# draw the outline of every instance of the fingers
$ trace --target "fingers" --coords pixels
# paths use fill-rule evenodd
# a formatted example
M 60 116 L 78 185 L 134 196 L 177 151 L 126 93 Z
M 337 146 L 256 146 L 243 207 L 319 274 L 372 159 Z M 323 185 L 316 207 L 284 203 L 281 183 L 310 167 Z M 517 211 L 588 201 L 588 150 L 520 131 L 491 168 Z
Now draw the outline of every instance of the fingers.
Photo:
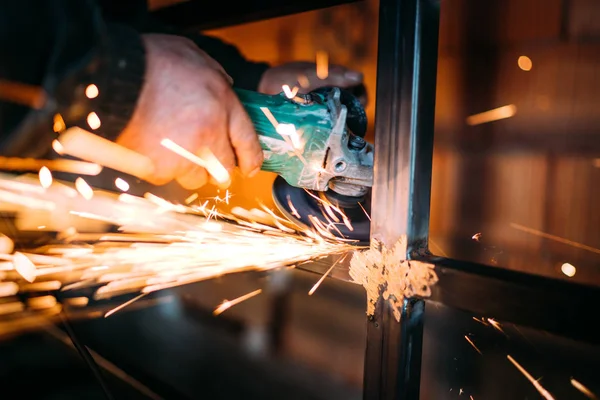
M 176 178 L 176 180 L 184 189 L 191 190 L 195 190 L 207 184 L 209 177 L 207 171 L 203 168 L 196 165 L 192 165 L 192 167 L 188 169 L 186 173 Z
M 255 175 L 259 172 L 263 162 L 263 153 L 254 127 L 249 117 L 241 104 L 232 92 L 232 98 L 229 116 L 229 137 L 237 159 L 238 166 L 243 176 L 251 177 Z
M 321 87 L 330 86 L 346 88 L 358 85 L 363 82 L 363 75 L 361 72 L 337 65 L 330 66 L 328 76 L 324 79 L 320 79 L 316 77 L 316 71 L 313 79 L 310 80 L 310 86 L 314 89 Z

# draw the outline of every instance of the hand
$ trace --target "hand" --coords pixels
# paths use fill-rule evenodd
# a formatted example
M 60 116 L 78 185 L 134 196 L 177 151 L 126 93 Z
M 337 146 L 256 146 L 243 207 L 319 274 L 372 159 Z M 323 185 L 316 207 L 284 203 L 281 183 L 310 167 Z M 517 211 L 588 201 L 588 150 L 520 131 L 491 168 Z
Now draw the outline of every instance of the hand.
M 164 148 L 161 144 L 162 139 L 167 138 L 194 154 L 204 147 L 208 147 L 228 171 L 232 171 L 237 163 L 243 175 L 252 176 L 259 171 L 263 160 L 263 154 L 252 123 L 231 87 L 231 79 L 217 62 L 200 50 L 188 39 L 172 35 L 148 34 L 143 36 L 147 56 L 145 82 L 134 114 L 129 124 L 117 140 L 118 143 L 151 158 L 155 165 L 154 175 L 145 178 L 151 183 L 159 185 L 167 183 L 174 179 L 186 189 L 197 189 L 208 182 L 209 176 L 205 169 Z
M 307 93 L 316 89 L 327 86 L 331 86 L 343 88 L 347 88 L 359 85 L 364 82 L 362 73 L 337 65 L 329 65 L 327 79 L 322 79 L 318 78 L 316 72 L 316 64 L 311 62 L 292 62 L 268 69 L 263 75 L 259 84 L 258 90 L 263 93 L 270 94 L 277 94 L 282 92 L 282 85 L 288 84 L 290 88 L 298 87 L 300 93 Z

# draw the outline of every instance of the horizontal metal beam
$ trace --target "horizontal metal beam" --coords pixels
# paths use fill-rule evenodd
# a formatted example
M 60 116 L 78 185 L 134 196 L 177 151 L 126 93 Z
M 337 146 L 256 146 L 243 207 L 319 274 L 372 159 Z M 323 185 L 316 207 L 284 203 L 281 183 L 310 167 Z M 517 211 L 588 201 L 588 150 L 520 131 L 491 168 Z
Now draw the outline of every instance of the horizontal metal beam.
M 230 2 L 214 2 L 208 6 L 205 1 L 191 0 L 156 10 L 151 14 L 156 18 L 167 24 L 176 26 L 181 29 L 193 31 L 214 29 L 278 17 L 355 2 L 359 0 L 290 0 L 286 1 L 274 0 L 254 0 L 239 2 L 234 5 Z
M 472 313 L 476 316 L 492 318 L 505 322 L 542 330 L 568 338 L 600 345 L 600 328 L 593 320 L 598 311 L 600 300 L 600 287 L 588 286 L 560 280 L 468 262 L 436 257 L 418 258 L 436 265 L 436 271 L 440 280 L 432 289 L 431 301 L 439 302 L 445 305 Z
M 439 281 L 432 289 L 432 295 L 428 300 L 471 313 L 475 316 L 493 318 L 499 321 L 542 330 L 568 338 L 600 345 L 600 327 L 593 325 L 593 316 L 598 312 L 597 307 L 600 302 L 600 287 L 584 285 L 565 280 L 553 279 L 512 270 L 475 263 L 437 257 L 419 257 L 415 259 L 435 264 Z M 332 259 L 325 259 L 299 266 L 298 268 L 321 275 L 331 266 Z M 352 257 L 348 257 L 337 265 L 329 276 L 337 280 L 351 281 L 348 272 L 348 260 Z

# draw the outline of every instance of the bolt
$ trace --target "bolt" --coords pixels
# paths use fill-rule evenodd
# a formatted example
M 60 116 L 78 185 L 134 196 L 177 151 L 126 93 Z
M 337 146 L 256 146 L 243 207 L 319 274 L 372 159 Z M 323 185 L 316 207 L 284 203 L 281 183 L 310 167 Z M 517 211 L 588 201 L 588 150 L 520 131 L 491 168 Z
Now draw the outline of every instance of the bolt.
M 349 145 L 351 149 L 353 149 L 358 150 L 362 150 L 366 145 L 366 141 L 361 137 L 357 136 L 353 136 L 350 138 Z

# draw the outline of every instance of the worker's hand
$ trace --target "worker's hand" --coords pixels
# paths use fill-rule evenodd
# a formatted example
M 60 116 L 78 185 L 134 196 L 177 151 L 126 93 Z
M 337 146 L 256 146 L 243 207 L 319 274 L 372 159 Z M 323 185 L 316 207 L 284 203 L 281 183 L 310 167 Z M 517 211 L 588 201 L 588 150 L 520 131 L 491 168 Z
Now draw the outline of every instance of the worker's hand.
M 164 148 L 161 144 L 161 139 L 168 138 L 178 145 L 195 154 L 204 147 L 208 147 L 228 171 L 232 171 L 237 163 L 243 175 L 251 176 L 257 173 L 262 165 L 263 155 L 256 133 L 248 116 L 231 87 L 231 79 L 217 62 L 200 50 L 188 39 L 171 35 L 149 34 L 143 36 L 146 52 L 146 69 L 145 82 L 133 117 L 127 127 L 117 140 L 118 143 L 151 158 L 155 165 L 154 174 L 146 179 L 153 184 L 164 184 L 175 179 L 186 189 L 195 189 L 207 184 L 209 177 L 205 169 Z
M 263 93 L 270 94 L 277 94 L 282 92 L 282 86 L 287 84 L 290 88 L 299 87 L 299 93 L 307 93 L 319 88 L 331 86 L 343 88 L 349 88 L 363 84 L 363 74 L 357 71 L 338 65 L 328 65 L 328 75 L 324 80 L 317 77 L 316 63 L 310 62 L 291 62 L 275 67 L 269 68 L 263 75 L 259 84 L 258 90 Z

